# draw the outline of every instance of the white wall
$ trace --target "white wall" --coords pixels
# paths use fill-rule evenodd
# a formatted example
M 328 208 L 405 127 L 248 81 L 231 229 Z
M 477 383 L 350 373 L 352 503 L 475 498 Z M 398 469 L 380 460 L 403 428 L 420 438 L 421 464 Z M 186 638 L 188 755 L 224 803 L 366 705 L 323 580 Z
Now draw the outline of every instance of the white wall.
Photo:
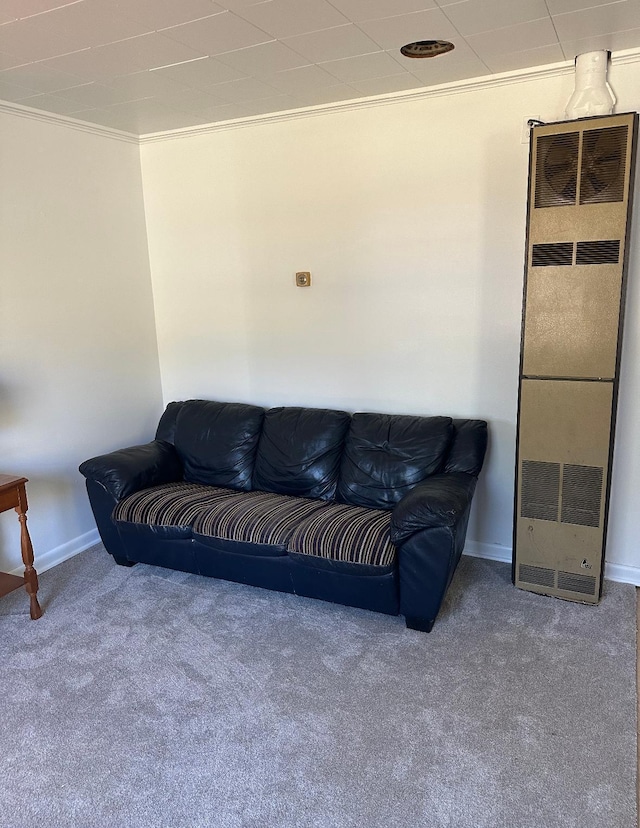
M 482 417 L 490 422 L 491 444 L 468 535 L 478 551 L 506 555 L 511 542 L 516 401 L 521 315 L 528 149 L 520 140 L 524 116 L 559 119 L 574 85 L 568 75 L 365 109 L 359 109 L 145 144 L 141 147 L 144 189 L 164 400 L 196 397 L 244 400 L 266 405 L 301 404 L 363 410 Z M 640 443 L 633 426 L 639 412 L 639 248 L 633 253 L 608 560 L 640 567 L 640 518 L 634 506 L 640 473 Z M 640 66 L 636 64 L 614 66 L 610 75 L 622 112 L 640 107 Z M 309 290 L 293 287 L 295 270 L 311 270 L 314 284 Z
M 121 446 L 150 439 L 162 407 L 156 339 L 137 146 L 53 123 L 46 123 L 6 114 L 0 116 L 0 471 L 28 477 L 29 526 L 39 567 L 82 548 L 96 530 L 78 465 L 83 459 Z M 13 569 L 21 563 L 16 515 L 8 512 L 0 517 L 0 569 Z

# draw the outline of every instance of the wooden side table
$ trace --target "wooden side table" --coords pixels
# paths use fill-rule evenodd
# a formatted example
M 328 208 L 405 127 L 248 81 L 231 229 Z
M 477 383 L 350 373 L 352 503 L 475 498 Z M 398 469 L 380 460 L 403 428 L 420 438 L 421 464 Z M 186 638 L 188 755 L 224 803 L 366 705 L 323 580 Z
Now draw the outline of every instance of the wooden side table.
M 37 573 L 33 566 L 34 558 L 32 545 L 27 526 L 27 519 L 26 514 L 28 506 L 25 485 L 28 479 L 0 473 L 0 513 L 15 508 L 21 527 L 21 551 L 25 569 L 24 578 L 6 573 L 0 573 L 0 597 L 24 585 L 30 599 L 30 613 L 31 619 L 39 619 L 43 612 L 37 600 L 38 582 Z

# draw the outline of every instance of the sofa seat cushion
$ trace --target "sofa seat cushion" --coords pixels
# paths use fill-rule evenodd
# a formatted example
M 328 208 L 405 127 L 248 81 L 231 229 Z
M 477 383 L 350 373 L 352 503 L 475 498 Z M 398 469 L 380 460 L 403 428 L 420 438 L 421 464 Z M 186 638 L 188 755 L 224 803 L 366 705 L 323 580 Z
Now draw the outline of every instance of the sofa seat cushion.
M 190 538 L 192 526 L 198 515 L 213 504 L 235 497 L 237 493 L 229 489 L 184 482 L 179 482 L 160 485 L 139 491 L 121 500 L 114 509 L 112 517 L 117 524 L 134 524 L 138 527 L 146 527 L 163 536 L 177 538 Z M 159 532 L 160 527 L 165 531 Z
M 389 511 L 375 510 L 344 504 L 331 503 L 320 512 L 311 515 L 298 524 L 289 541 L 288 547 L 289 553 L 371 566 L 389 567 L 395 563 L 396 551 L 389 538 L 390 516 Z
M 323 501 L 288 496 L 256 491 L 237 495 L 232 499 L 212 503 L 205 508 L 194 523 L 194 535 L 244 543 L 266 545 L 277 547 L 281 553 L 286 552 L 288 540 L 300 522 L 312 515 L 327 508 L 327 503 Z

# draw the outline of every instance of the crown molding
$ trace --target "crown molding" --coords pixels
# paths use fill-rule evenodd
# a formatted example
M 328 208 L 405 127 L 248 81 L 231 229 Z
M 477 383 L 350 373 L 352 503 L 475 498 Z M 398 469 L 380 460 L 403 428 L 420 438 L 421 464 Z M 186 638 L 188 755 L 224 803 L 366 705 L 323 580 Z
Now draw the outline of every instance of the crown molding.
M 14 103 L 0 101 L 0 112 L 56 125 L 128 143 L 140 145 L 195 136 L 264 124 L 268 124 L 340 112 L 384 106 L 438 97 L 444 97 L 478 90 L 562 76 L 574 73 L 574 61 L 570 60 L 541 67 L 523 69 L 399 92 L 301 108 L 153 133 L 138 136 L 132 133 Z M 612 53 L 612 66 L 640 63 L 640 48 Z
M 144 144 L 197 136 L 216 132 L 243 128 L 260 124 L 268 124 L 346 111 L 370 108 L 465 93 L 472 91 L 563 76 L 574 73 L 574 59 L 544 66 L 517 70 L 400 92 L 290 110 L 167 131 L 141 135 L 138 140 L 140 144 Z M 614 53 L 611 60 L 613 66 L 640 62 L 640 49 L 633 49 Z
M 83 132 L 97 135 L 133 144 L 139 144 L 138 136 L 127 132 L 84 121 L 71 117 L 36 109 L 19 104 L 0 101 L 0 113 L 10 114 L 16 116 L 57 125 Z

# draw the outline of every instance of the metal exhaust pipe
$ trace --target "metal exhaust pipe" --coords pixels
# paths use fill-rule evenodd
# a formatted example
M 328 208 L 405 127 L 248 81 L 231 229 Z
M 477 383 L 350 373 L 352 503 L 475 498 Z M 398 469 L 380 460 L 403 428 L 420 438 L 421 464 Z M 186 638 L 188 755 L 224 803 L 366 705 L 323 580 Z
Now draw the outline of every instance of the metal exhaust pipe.
M 575 89 L 565 109 L 565 115 L 567 119 L 574 119 L 612 114 L 616 100 L 611 88 L 607 81 L 607 72 L 610 55 L 610 51 L 602 50 L 584 53 L 577 56 L 575 60 Z

